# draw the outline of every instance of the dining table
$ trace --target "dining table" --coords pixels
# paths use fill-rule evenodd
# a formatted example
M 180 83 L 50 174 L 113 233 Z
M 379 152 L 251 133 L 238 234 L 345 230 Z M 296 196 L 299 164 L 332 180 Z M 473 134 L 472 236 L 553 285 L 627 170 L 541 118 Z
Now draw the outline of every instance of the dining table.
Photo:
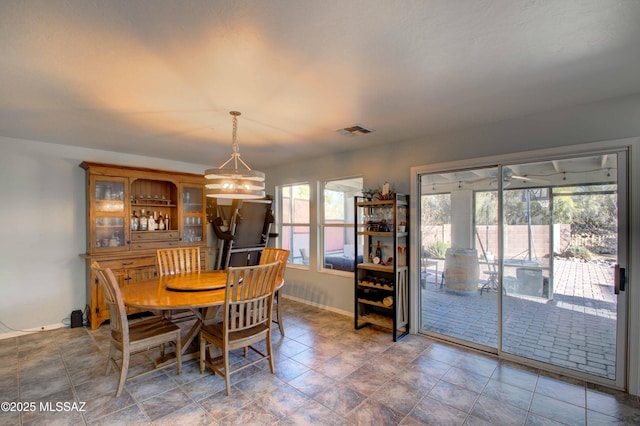
M 175 274 L 155 277 L 147 280 L 140 281 L 121 287 L 122 298 L 126 306 L 147 311 L 162 311 L 166 313 L 176 310 L 191 310 L 195 315 L 195 320 L 182 339 L 182 359 L 187 360 L 199 357 L 198 348 L 192 348 L 192 344 L 199 334 L 200 330 L 207 320 L 213 320 L 219 308 L 224 305 L 227 279 L 227 270 L 214 270 L 189 273 Z M 174 354 L 169 353 L 155 361 L 155 366 L 159 368 L 173 362 Z M 283 280 L 276 284 L 276 291 L 282 287 Z

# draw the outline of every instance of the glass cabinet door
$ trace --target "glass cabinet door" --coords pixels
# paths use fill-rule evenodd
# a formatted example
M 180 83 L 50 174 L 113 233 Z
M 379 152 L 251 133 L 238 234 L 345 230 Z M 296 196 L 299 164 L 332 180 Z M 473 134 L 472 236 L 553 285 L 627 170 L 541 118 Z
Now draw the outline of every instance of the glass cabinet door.
M 192 186 L 184 185 L 181 192 L 182 196 L 182 245 L 202 245 L 202 242 L 205 241 L 205 208 L 204 189 L 200 186 Z
M 90 204 L 91 208 L 90 212 L 91 252 L 112 251 L 122 251 L 129 240 L 128 208 L 126 202 L 128 195 L 127 180 L 119 178 L 96 177 L 92 175 L 90 185 L 91 185 Z

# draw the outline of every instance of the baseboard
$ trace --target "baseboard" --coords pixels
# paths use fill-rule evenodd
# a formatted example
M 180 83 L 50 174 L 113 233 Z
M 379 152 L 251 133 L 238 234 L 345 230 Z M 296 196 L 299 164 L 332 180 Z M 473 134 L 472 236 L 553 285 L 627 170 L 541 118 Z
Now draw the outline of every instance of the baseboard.
M 9 332 L 0 334 L 0 340 L 6 339 L 8 338 L 17 337 L 30 334 L 49 331 L 69 326 L 67 325 L 69 324 L 57 323 L 55 324 L 51 324 L 49 325 L 22 330 Z
M 316 303 L 310 302 L 309 300 L 297 298 L 282 293 L 278 296 L 285 299 L 288 299 L 304 304 L 319 308 L 330 311 L 335 313 L 353 318 L 353 312 L 344 311 L 336 308 Z

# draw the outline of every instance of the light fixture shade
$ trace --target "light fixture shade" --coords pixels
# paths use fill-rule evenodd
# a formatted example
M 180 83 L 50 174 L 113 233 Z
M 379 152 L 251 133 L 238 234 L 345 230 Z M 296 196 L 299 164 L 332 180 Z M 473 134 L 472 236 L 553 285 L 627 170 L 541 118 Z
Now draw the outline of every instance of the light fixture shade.
M 231 157 L 223 164 L 218 168 L 207 169 L 204 174 L 206 180 L 205 191 L 207 197 L 233 199 L 252 199 L 265 197 L 265 174 L 262 172 L 251 170 L 247 164 L 240 158 L 239 147 L 237 141 L 237 117 L 242 114 L 236 111 L 229 112 L 233 118 L 233 128 L 232 145 L 233 151 Z M 240 164 L 246 168 L 241 170 L 238 167 Z M 224 167 L 230 163 L 235 167 Z
M 262 172 L 247 169 L 243 170 L 227 168 L 213 168 L 205 171 L 204 175 L 206 179 L 225 179 L 230 178 L 237 179 L 250 180 L 255 181 L 264 182 L 265 178 L 265 174 Z
M 226 199 L 259 199 L 265 197 L 265 192 L 263 191 L 242 190 L 234 189 L 206 189 L 206 196 L 208 197 Z
M 238 175 L 236 170 L 233 170 L 234 174 L 226 177 L 220 176 L 213 179 L 208 179 L 205 185 L 206 191 L 206 195 L 210 197 L 221 198 L 238 199 L 265 198 L 265 185 L 264 181 L 250 180 L 243 176 Z

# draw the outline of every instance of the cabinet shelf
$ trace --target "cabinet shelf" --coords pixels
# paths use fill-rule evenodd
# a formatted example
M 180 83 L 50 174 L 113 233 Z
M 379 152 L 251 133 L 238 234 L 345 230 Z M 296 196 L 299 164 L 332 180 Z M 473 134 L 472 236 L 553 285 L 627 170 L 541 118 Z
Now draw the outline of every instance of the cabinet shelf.
M 359 298 L 357 302 L 362 303 L 369 305 L 387 309 L 393 309 L 393 304 L 388 306 L 382 303 L 382 302 L 361 298 Z
M 365 323 L 368 323 L 380 326 L 384 328 L 393 328 L 393 322 L 392 318 L 386 317 L 382 315 L 376 314 L 366 314 L 368 315 L 363 315 L 359 318 Z
M 369 282 L 363 281 L 359 281 L 359 286 L 362 287 L 370 288 L 378 290 L 393 291 L 395 287 L 391 286 L 385 285 L 380 285 L 370 284 Z
M 400 207 L 404 207 L 408 206 L 408 202 L 397 198 L 397 195 L 396 198 L 387 200 L 376 200 L 360 201 L 356 201 L 356 207 L 374 207 L 387 206 L 394 205 Z
M 139 198 L 131 200 L 131 205 L 148 206 L 175 206 L 175 203 L 172 203 L 172 200 L 167 199 L 151 198 Z
M 357 234 L 360 235 L 372 236 L 387 237 L 393 237 L 393 232 L 389 232 L 371 231 L 358 231 Z
M 147 207 L 158 208 L 173 208 L 177 207 L 177 205 L 173 203 L 162 203 L 142 202 L 131 202 L 132 208 L 142 207 L 147 208 Z
M 366 262 L 368 263 L 363 263 L 357 264 L 357 269 L 362 269 L 376 271 L 391 273 L 393 273 L 394 269 L 393 265 L 388 265 L 390 266 L 372 263 Z

